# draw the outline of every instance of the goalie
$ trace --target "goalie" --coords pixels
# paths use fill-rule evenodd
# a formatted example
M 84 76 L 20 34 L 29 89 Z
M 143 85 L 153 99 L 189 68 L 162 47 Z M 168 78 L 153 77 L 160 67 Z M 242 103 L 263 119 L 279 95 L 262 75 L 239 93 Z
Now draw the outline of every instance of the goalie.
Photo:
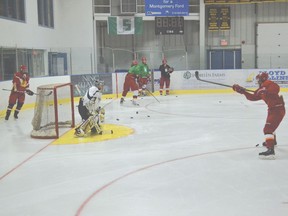
M 82 137 L 86 135 L 91 131 L 92 134 L 102 134 L 102 130 L 101 125 L 104 121 L 105 110 L 100 105 L 102 94 L 101 90 L 103 86 L 103 82 L 99 80 L 95 80 L 95 86 L 90 87 L 83 97 L 80 98 L 78 106 L 78 110 L 80 115 L 82 119 L 82 123 L 75 128 L 75 132 L 74 134 L 79 137 Z

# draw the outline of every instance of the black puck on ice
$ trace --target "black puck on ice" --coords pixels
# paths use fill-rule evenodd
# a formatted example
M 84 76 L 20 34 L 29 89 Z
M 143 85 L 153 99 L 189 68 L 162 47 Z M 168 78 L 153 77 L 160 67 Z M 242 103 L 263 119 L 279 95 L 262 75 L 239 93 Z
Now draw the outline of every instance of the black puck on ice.
M 116 120 L 119 121 L 118 117 Z
M 133 119 L 133 117 L 129 117 L 132 119 Z
M 260 146 L 258 145 L 260 144 L 256 144 L 256 147 Z
M 147 117 L 150 117 L 150 115 L 147 115 Z
M 138 114 L 138 111 L 136 111 L 136 114 Z

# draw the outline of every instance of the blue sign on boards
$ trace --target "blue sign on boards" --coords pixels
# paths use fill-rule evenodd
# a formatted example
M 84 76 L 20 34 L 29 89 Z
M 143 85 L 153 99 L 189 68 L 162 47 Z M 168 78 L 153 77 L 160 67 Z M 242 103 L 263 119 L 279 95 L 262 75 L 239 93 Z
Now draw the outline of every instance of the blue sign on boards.
M 189 16 L 189 0 L 145 0 L 145 15 L 148 16 Z

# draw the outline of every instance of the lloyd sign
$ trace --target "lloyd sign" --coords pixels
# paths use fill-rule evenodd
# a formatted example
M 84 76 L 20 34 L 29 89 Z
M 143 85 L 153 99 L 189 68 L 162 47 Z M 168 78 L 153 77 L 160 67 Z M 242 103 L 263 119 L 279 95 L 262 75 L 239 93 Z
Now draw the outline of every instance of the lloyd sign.
M 145 0 L 145 15 L 148 16 L 189 16 L 189 0 Z

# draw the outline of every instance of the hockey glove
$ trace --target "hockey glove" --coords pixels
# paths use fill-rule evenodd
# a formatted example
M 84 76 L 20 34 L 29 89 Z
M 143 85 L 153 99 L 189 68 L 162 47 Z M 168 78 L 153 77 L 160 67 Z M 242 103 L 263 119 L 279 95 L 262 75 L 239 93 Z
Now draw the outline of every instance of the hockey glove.
M 172 68 L 171 66 L 168 70 L 169 73 L 172 73 L 174 70 L 173 66 Z
M 234 84 L 232 87 L 234 91 L 239 92 L 237 93 L 243 94 L 245 92 L 245 88 L 242 87 L 237 84 Z
M 100 105 L 96 110 L 97 113 L 99 114 L 102 108 L 101 107 Z
M 29 96 L 33 96 L 34 94 L 34 92 L 28 89 L 27 88 L 26 92 Z

